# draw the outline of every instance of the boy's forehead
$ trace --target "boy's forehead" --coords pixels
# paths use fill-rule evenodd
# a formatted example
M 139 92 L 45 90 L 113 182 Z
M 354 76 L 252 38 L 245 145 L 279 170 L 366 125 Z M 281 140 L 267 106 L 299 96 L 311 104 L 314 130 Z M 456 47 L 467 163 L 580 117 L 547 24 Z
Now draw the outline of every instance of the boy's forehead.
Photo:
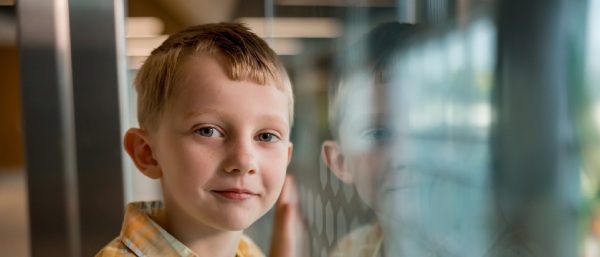
M 216 59 L 209 56 L 205 58 L 198 58 L 188 61 L 186 67 L 182 67 L 182 77 L 176 84 L 175 93 L 170 101 L 173 104 L 178 104 L 193 108 L 187 111 L 193 114 L 214 111 L 214 109 L 202 107 L 203 111 L 195 110 L 193 106 L 203 106 L 205 102 L 211 102 L 224 93 L 223 87 L 235 87 L 240 86 L 239 90 L 231 91 L 227 94 L 235 94 L 238 99 L 244 98 L 255 97 L 254 101 L 259 102 L 269 95 L 279 98 L 283 101 L 287 102 L 286 92 L 272 83 L 268 83 L 263 85 L 247 79 L 237 80 L 231 78 Z M 237 95 L 234 91 L 246 91 L 246 95 Z M 257 92 L 260 99 L 250 92 Z M 244 90 L 240 87 L 245 87 L 250 89 L 250 91 Z
M 186 96 L 181 94 L 186 89 L 190 90 L 190 87 L 202 86 L 212 82 L 218 79 L 220 80 L 225 79 L 232 81 L 234 80 L 229 76 L 227 68 L 223 63 L 216 55 L 202 52 L 200 53 L 196 53 L 182 61 L 177 70 L 173 91 L 174 92 L 173 97 L 176 98 Z
M 219 83 L 223 82 L 227 83 L 231 82 L 236 83 L 247 83 L 254 84 L 262 88 L 266 88 L 278 91 L 283 99 L 290 104 L 286 105 L 285 113 L 286 123 L 291 127 L 292 109 L 293 100 L 289 94 L 283 87 L 277 86 L 275 81 L 271 80 L 264 84 L 261 84 L 253 80 L 248 76 L 240 77 L 237 79 L 232 78 L 231 73 L 231 69 L 228 62 L 222 58 L 219 54 L 203 52 L 198 52 L 183 60 L 178 68 L 173 90 L 173 94 L 169 98 L 166 109 L 173 108 L 173 105 L 179 102 L 189 94 L 191 89 L 198 93 L 207 94 L 209 90 L 214 90 L 218 91 L 218 88 L 208 88 L 207 85 L 214 84 L 220 86 Z M 261 99 L 256 99 L 256 101 L 261 101 Z
M 260 83 L 249 74 L 262 72 L 258 70 L 252 70 L 251 72 L 237 71 L 233 71 L 234 65 L 227 61 L 220 53 L 211 53 L 203 51 L 205 52 L 198 52 L 185 59 L 181 64 L 178 70 L 178 74 L 179 80 L 177 84 L 186 83 L 188 79 L 203 80 L 212 80 L 215 76 L 215 72 L 222 73 L 224 78 L 233 81 L 245 81 L 266 86 L 273 86 L 280 89 L 272 78 L 264 82 L 266 83 Z M 252 68 L 248 67 L 249 71 Z
M 378 112 L 387 112 L 388 108 L 388 92 L 387 85 L 376 83 L 372 81 L 365 81 L 365 84 L 350 84 L 345 86 L 344 92 L 340 92 L 338 97 L 345 98 L 340 101 L 337 101 L 338 106 L 337 107 L 340 112 L 347 114 L 360 114 Z
M 222 71 L 226 72 L 227 68 L 224 64 L 223 60 L 216 54 L 206 52 L 202 51 L 203 52 L 196 52 L 191 54 L 182 60 L 178 68 L 178 75 L 183 78 L 187 78 L 198 73 L 200 71 L 217 68 Z

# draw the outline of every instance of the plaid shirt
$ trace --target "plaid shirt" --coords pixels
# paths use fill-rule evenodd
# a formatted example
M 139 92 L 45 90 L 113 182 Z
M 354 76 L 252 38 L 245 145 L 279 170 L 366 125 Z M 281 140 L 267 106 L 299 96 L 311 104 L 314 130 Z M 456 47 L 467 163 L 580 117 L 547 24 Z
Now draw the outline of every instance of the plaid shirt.
M 525 257 L 548 256 L 523 230 L 510 230 L 507 226 L 489 242 L 480 249 L 481 254 L 471 254 L 468 256 L 499 257 Z M 377 221 L 373 223 L 360 227 L 341 239 L 331 253 L 329 257 L 378 257 L 385 256 L 382 254 L 383 232 L 381 226 Z M 465 256 L 463 255 L 449 254 L 442 249 L 437 249 L 428 256 Z M 462 245 L 449 241 L 449 248 L 453 248 L 457 247 L 462 249 L 472 247 L 474 245 Z
M 135 256 L 139 257 L 168 256 L 198 257 L 195 253 L 153 221 L 151 217 L 158 217 L 164 210 L 164 206 L 162 202 L 158 201 L 152 202 L 138 202 L 128 204 L 120 236 L 113 240 L 98 253 L 95 257 L 131 257 Z M 250 238 L 244 235 L 238 246 L 236 257 L 265 257 L 259 248 Z
M 380 225 L 378 222 L 374 222 L 356 229 L 339 241 L 336 246 L 330 254 L 330 257 L 381 257 L 381 249 L 383 238 L 383 233 Z

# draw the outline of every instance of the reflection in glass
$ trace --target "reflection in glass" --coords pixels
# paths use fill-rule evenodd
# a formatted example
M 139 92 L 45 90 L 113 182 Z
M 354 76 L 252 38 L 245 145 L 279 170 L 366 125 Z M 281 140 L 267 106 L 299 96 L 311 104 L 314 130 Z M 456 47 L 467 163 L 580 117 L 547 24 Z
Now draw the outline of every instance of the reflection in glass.
M 599 26 L 597 2 L 589 4 L 585 32 L 575 25 L 582 18 L 581 5 L 569 5 L 564 9 L 526 4 L 537 11 L 526 17 L 543 19 L 545 24 L 529 25 L 523 29 L 509 19 L 501 8 L 515 10 L 517 3 L 487 7 L 462 18 L 460 24 L 418 26 L 418 32 L 389 28 L 389 23 L 375 22 L 375 30 L 365 31 L 365 23 L 372 22 L 361 12 L 356 12 L 345 24 L 349 32 L 339 39 L 339 48 L 334 54 L 333 77 L 329 93 L 329 124 L 332 136 L 322 144 L 322 157 L 330 172 L 314 205 L 334 206 L 336 237 L 332 246 L 328 235 L 312 242 L 313 256 L 323 256 L 323 250 L 313 245 L 325 246 L 329 256 L 572 256 L 576 250 L 582 256 L 600 256 L 598 187 L 599 97 L 600 66 L 597 61 Z M 322 195 L 329 193 L 332 181 L 342 181 L 341 188 L 351 188 L 360 201 L 350 204 L 335 197 L 326 199 L 339 200 L 345 204 L 322 200 Z M 520 50 L 510 43 L 520 33 L 530 33 L 517 44 L 530 43 L 536 51 L 519 57 Z M 345 213 L 359 213 L 365 211 L 362 219 L 353 224 Z M 319 225 L 312 235 L 321 236 Z M 581 184 L 574 183 L 580 172 Z M 576 224 L 584 228 L 578 235 Z M 581 82 L 581 74 L 585 79 L 585 87 Z

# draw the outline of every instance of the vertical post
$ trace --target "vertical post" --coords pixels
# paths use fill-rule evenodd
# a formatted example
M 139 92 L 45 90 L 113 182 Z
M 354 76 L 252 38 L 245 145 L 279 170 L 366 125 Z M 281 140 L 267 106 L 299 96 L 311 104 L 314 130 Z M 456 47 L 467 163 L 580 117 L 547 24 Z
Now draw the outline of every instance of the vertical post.
M 576 218 L 575 203 L 579 188 L 579 164 L 576 157 L 578 152 L 574 146 L 573 119 L 570 115 L 569 96 L 569 72 L 570 60 L 582 59 L 569 57 L 569 31 L 568 20 L 580 19 L 584 16 L 572 9 L 570 1 L 552 0 L 503 0 L 498 2 L 498 61 L 494 99 L 497 112 L 497 122 L 494 147 L 496 192 L 502 203 L 503 210 L 513 223 L 528 232 L 535 243 L 549 256 L 577 256 Z
M 66 1 L 23 0 L 18 3 L 18 40 L 21 69 L 21 81 L 28 195 L 31 244 L 31 256 L 80 256 L 78 245 L 78 216 L 76 199 L 77 186 L 74 180 L 76 162 L 73 130 L 69 54 L 68 21 Z
M 398 22 L 403 23 L 416 23 L 416 1 L 414 0 L 396 0 L 396 10 L 397 12 Z
M 418 1 L 417 10 L 417 20 L 429 24 L 441 24 L 448 21 L 451 18 L 455 18 L 455 10 L 456 0 L 426 0 L 424 1 Z
M 119 233 L 123 217 L 124 195 L 122 165 L 119 88 L 119 78 L 125 70 L 118 65 L 126 57 L 118 54 L 118 45 L 125 35 L 117 35 L 117 31 L 124 32 L 124 13 L 118 13 L 114 10 L 123 10 L 124 1 L 69 0 L 73 79 L 73 93 L 77 157 L 78 182 L 82 256 L 92 256 Z
M 265 22 L 264 26 L 266 41 L 270 44 L 274 44 L 273 34 L 274 28 L 274 14 L 274 5 L 273 0 L 265 0 L 264 2 Z
M 20 57 L 27 172 L 32 256 L 92 256 L 119 233 L 124 207 L 119 93 L 123 86 L 125 68 L 123 51 L 124 23 L 123 1 L 59 0 L 23 0 L 18 3 Z

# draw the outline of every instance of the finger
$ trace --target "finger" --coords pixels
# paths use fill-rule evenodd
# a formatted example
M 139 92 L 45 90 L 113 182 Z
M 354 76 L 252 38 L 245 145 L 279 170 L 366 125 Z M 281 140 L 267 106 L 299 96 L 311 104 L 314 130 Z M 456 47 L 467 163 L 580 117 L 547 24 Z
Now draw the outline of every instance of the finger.
M 283 204 L 277 207 L 275 218 L 275 222 L 273 232 L 273 239 L 272 237 L 270 256 L 294 256 L 295 248 L 295 242 L 293 222 L 293 212 L 290 204 Z
M 294 208 L 298 203 L 298 195 L 297 191 L 296 184 L 294 177 L 290 175 L 287 175 L 285 179 L 281 194 L 280 195 L 277 202 L 278 205 L 286 204 L 290 204 L 294 205 Z

